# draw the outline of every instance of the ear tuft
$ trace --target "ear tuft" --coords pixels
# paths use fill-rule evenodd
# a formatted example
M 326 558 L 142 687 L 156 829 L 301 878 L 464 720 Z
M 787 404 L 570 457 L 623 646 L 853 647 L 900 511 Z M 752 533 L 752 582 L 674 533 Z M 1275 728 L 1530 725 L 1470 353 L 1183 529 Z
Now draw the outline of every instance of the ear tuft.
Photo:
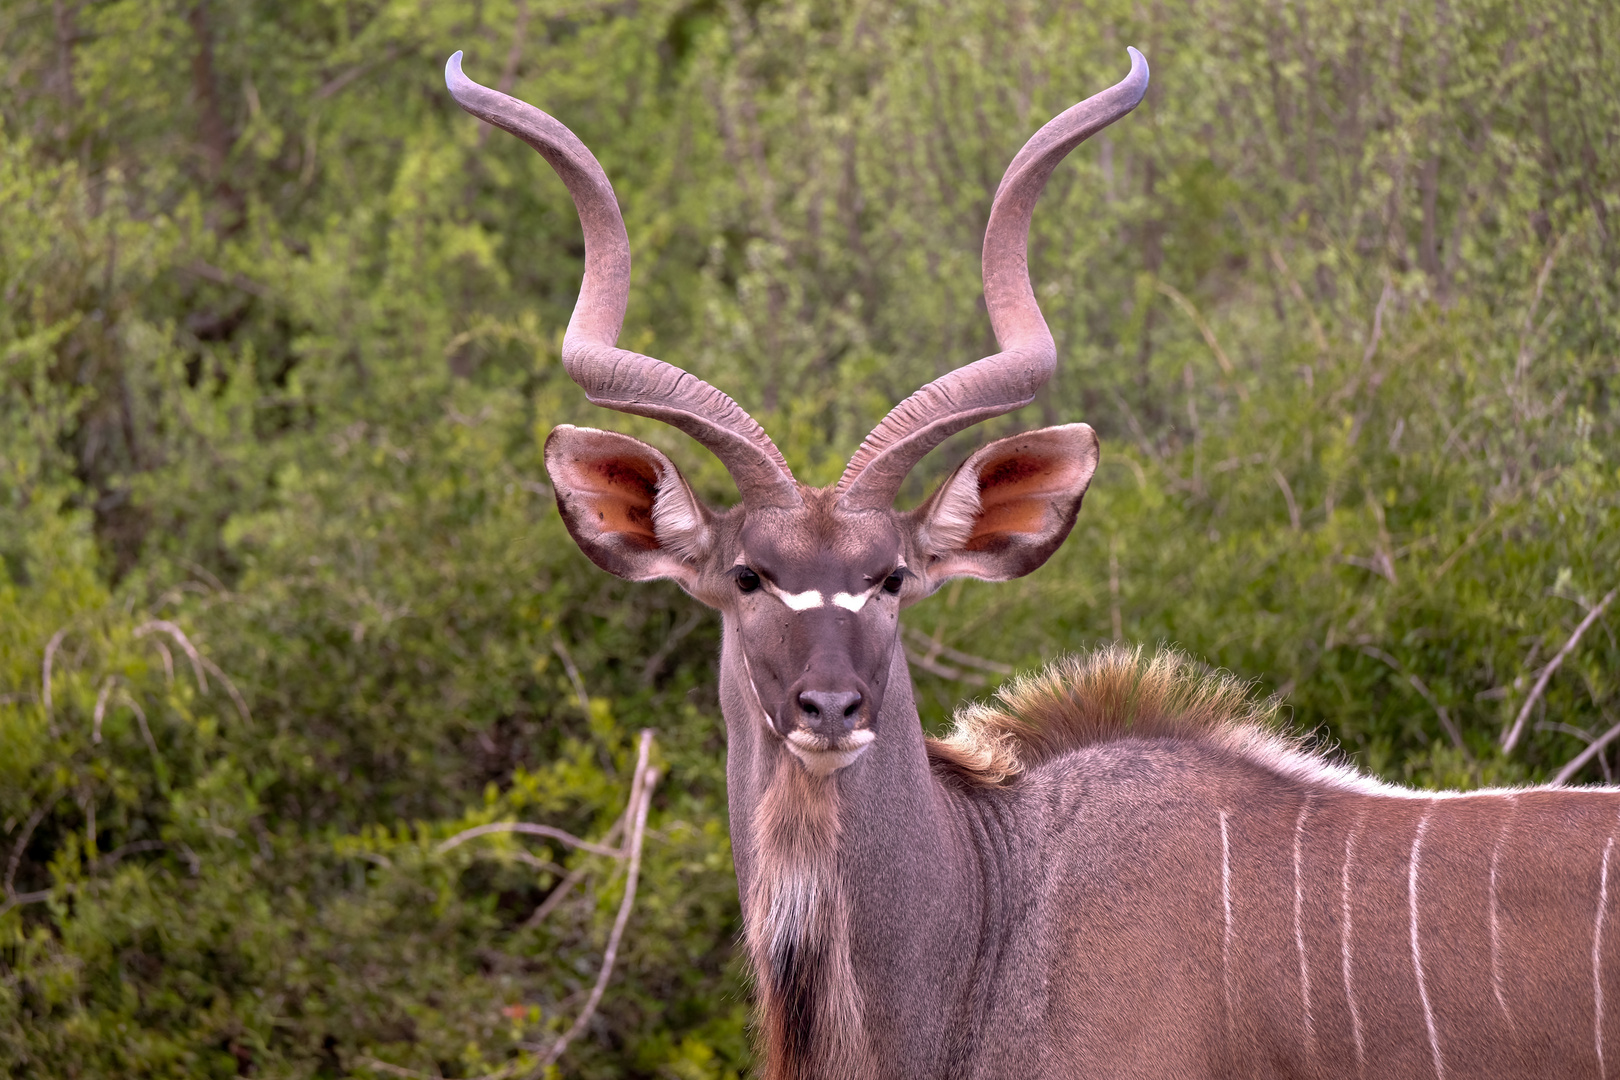
M 948 484 L 941 487 L 933 502 L 932 511 L 921 521 L 918 531 L 918 546 L 929 555 L 937 558 L 948 552 L 963 548 L 971 541 L 982 508 L 978 484 Z
M 545 446 L 546 467 L 553 481 L 561 517 L 582 551 L 603 569 L 634 581 L 670 577 L 686 585 L 696 578 L 697 562 L 707 553 L 714 539 L 707 509 L 697 500 L 676 467 L 658 450 L 638 440 L 612 432 L 562 425 L 552 431 Z

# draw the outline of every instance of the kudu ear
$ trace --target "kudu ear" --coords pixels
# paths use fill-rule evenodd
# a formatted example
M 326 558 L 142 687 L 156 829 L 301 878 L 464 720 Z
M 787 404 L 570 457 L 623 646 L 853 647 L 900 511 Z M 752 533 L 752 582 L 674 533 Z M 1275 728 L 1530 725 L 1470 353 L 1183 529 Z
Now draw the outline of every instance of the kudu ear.
M 690 590 L 697 581 L 701 559 L 707 555 L 714 538 L 708 509 L 697 499 L 676 467 L 658 450 L 638 440 L 613 432 L 563 425 L 554 429 L 545 443 L 545 464 L 554 486 L 561 516 L 578 546 L 598 567 L 635 582 L 670 577 Z
M 1100 457 L 1095 432 L 1087 424 L 1072 424 L 1029 432 L 987 444 L 971 456 L 913 515 L 916 545 L 927 561 L 921 570 L 931 591 L 950 578 L 964 575 L 989 580 L 1005 580 L 1023 576 L 1040 567 L 1068 536 Z

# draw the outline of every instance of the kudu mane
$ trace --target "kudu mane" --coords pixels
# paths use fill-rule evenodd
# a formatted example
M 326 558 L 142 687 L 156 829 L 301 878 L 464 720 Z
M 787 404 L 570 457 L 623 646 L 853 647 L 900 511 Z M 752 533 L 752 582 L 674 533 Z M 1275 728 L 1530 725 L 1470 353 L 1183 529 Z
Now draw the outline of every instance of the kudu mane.
M 1343 770 L 1306 748 L 1303 740 L 1283 734 L 1280 699 L 1257 697 L 1252 685 L 1227 672 L 1208 668 L 1177 649 L 1164 647 L 1151 651 L 1113 643 L 1089 653 L 1064 656 L 1039 671 L 1013 679 L 998 690 L 992 703 L 970 702 L 955 713 L 952 730 L 945 738 L 927 740 L 930 760 L 936 771 L 971 785 L 993 786 L 1013 783 L 1022 774 L 1065 753 L 1122 738 L 1168 739 L 1216 745 L 1273 770 L 1333 779 Z

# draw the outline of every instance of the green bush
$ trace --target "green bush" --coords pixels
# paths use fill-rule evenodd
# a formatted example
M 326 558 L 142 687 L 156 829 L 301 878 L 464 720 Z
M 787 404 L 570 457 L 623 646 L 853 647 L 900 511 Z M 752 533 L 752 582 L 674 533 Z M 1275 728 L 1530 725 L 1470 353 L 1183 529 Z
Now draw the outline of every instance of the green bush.
M 671 429 L 590 408 L 556 362 L 583 255 L 567 194 L 532 152 L 460 113 L 442 89 L 444 57 L 465 48 L 467 72 L 551 110 L 594 148 L 619 190 L 638 264 L 624 343 L 691 368 L 736 395 L 774 433 L 800 477 L 826 483 L 888 406 L 924 380 L 994 348 L 979 300 L 978 246 L 1000 168 L 1045 118 L 1123 75 L 1128 42 L 1154 65 L 1149 100 L 1059 169 L 1036 215 L 1031 270 L 1060 349 L 1059 376 L 1028 410 L 957 438 L 907 485 L 914 500 L 977 443 L 1023 426 L 1086 419 L 1103 434 L 1105 460 L 1073 536 L 1047 567 L 1017 584 L 954 584 L 905 620 L 926 724 L 1013 669 L 1112 638 L 1175 642 L 1286 697 L 1297 723 L 1381 776 L 1424 786 L 1551 780 L 1619 719 L 1613 590 L 1620 586 L 1620 448 L 1614 403 L 1620 180 L 1620 12 L 1603 4 L 1182 4 L 687 2 L 547 8 L 514 3 L 20 3 L 0 14 L 7 78 L 0 113 L 0 1067 L 16 1076 L 523 1074 L 580 1013 L 625 890 L 623 862 L 508 833 L 442 846 L 477 825 L 521 820 L 604 838 L 625 812 L 640 729 L 654 728 L 659 772 L 634 911 L 604 1003 L 558 1065 L 568 1075 L 732 1077 L 748 1069 L 747 997 L 724 807 L 724 732 L 713 687 L 717 621 L 673 586 L 627 586 L 588 565 L 554 513 L 539 446 L 557 422 L 607 425 L 656 442 L 718 503 L 735 497 L 724 471 Z M 1571 775 L 1610 780 L 1612 745 Z

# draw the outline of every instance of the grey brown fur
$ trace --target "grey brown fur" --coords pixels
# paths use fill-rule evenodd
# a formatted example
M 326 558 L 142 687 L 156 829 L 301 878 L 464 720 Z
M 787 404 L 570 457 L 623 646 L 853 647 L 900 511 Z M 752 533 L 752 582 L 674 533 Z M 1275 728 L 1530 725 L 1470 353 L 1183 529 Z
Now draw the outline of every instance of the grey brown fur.
M 898 634 L 900 612 L 957 576 L 1003 581 L 1038 569 L 1069 534 L 1098 461 L 1096 435 L 1083 423 L 1031 431 L 982 446 L 915 511 L 897 512 L 891 500 L 910 467 L 949 433 L 1026 404 L 1051 373 L 1056 354 L 1026 274 L 1029 218 L 1048 174 L 1079 141 L 1134 109 L 1147 88 L 1146 62 L 1133 50 L 1130 76 L 1043 126 L 1013 161 L 993 203 L 984 249 L 986 305 L 1002 351 L 943 377 L 899 404 L 866 441 L 834 488 L 799 485 L 762 429 L 723 393 L 664 362 L 616 349 L 629 283 L 629 246 L 612 190 L 592 154 L 552 117 L 468 80 L 452 57 L 446 81 L 465 109 L 526 139 L 563 175 L 585 228 L 587 272 L 563 348 L 565 367 L 599 405 L 667 420 L 715 451 L 737 480 L 743 503 L 723 512 L 704 505 L 662 452 L 620 434 L 564 425 L 550 434 L 545 453 L 564 523 L 596 564 L 629 580 L 671 579 L 722 615 L 719 697 L 727 728 L 731 835 L 757 989 L 764 1075 L 774 1080 L 964 1078 L 1603 1076 L 1620 1067 L 1619 793 L 1610 790 L 1425 793 L 1385 786 L 1324 760 L 1276 733 L 1273 705 L 1178 655 L 1111 648 L 1058 664 L 961 713 L 951 737 L 924 739 Z

